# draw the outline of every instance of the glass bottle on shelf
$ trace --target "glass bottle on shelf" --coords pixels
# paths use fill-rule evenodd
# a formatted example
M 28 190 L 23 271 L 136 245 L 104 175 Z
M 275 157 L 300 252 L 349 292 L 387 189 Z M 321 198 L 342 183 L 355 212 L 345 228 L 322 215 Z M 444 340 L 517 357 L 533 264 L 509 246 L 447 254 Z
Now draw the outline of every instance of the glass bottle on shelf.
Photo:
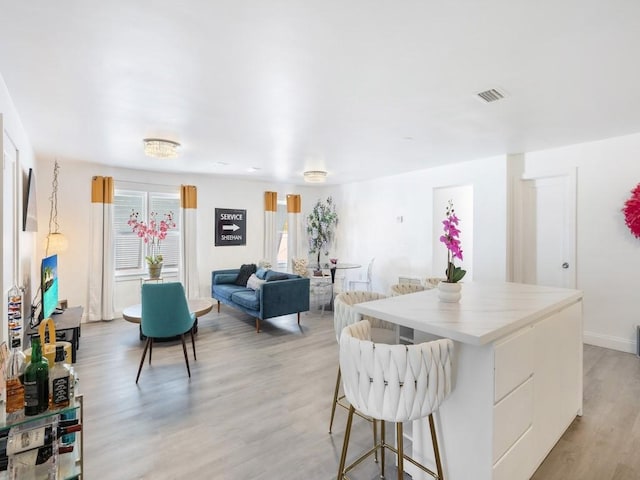
M 8 329 L 10 338 L 15 337 L 20 338 L 22 333 L 22 293 L 16 285 L 13 285 L 8 293 Z
M 47 359 L 42 356 L 42 349 L 39 335 L 34 335 L 31 340 L 32 344 L 31 360 L 25 369 L 24 378 L 25 410 L 25 415 L 29 416 L 41 413 L 48 409 L 49 397 L 49 367 Z
M 24 414 L 24 406 L 25 402 L 23 380 L 26 362 L 24 354 L 21 349 L 20 339 L 16 337 L 11 339 L 11 350 L 8 362 L 6 378 L 6 412 L 8 421 L 13 421 L 21 418 Z
M 75 394 L 75 390 L 77 386 L 78 381 L 78 377 L 72 365 L 64 364 L 69 368 L 70 374 L 70 392 L 69 396 L 70 400 L 70 404 L 74 402 Z M 77 413 L 76 409 L 73 409 L 60 414 L 61 422 L 68 421 L 74 421 L 77 417 Z M 70 444 L 74 443 L 76 438 L 75 433 L 70 433 L 62 436 L 61 439 L 62 444 Z
M 50 398 L 49 407 L 53 409 L 58 409 L 67 407 L 70 403 L 72 386 L 71 373 L 68 365 L 64 363 L 65 357 L 64 346 L 56 345 L 55 363 L 49 372 L 49 396 Z
M 77 422 L 73 425 L 61 426 L 54 424 L 46 425 L 35 428 L 20 428 L 15 431 L 10 431 L 6 441 L 6 456 L 13 455 L 26 451 L 38 448 L 50 446 L 62 436 L 74 432 L 80 432 L 83 426 Z

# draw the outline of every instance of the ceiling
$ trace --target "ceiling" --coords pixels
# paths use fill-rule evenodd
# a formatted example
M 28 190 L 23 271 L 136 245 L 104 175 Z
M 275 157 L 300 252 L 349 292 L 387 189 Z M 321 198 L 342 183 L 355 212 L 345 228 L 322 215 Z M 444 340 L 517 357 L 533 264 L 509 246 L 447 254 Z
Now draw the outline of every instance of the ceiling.
M 106 2 L 71 0 L 0 1 L 0 70 L 37 156 L 147 170 L 220 174 L 300 184 L 304 170 L 326 170 L 331 185 L 501 154 L 525 152 L 640 132 L 640 0 L 460 0 L 447 2 L 428 0 L 187 0 L 113 0 Z M 143 155 L 142 138 L 162 137 L 182 143 L 178 160 L 154 160 Z M 493 87 L 503 90 L 507 98 L 487 105 L 475 94 Z

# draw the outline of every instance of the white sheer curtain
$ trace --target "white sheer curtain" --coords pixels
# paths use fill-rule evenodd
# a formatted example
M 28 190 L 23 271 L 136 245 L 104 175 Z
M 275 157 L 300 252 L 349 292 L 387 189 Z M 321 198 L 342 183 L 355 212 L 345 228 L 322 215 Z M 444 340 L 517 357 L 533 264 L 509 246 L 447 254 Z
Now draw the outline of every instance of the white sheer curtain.
M 183 284 L 187 298 L 199 298 L 199 282 L 197 266 L 197 187 L 189 185 L 181 185 L 181 217 L 182 221 L 181 228 L 183 248 L 182 257 L 182 263 L 183 267 L 181 280 Z
M 287 194 L 287 201 L 288 225 L 287 265 L 288 264 L 289 271 L 294 271 L 294 267 L 293 260 L 300 258 L 300 254 L 302 250 L 300 243 L 302 237 L 301 232 L 301 196 L 298 194 Z
M 277 265 L 277 229 L 276 225 L 277 203 L 277 192 L 265 191 L 265 208 L 264 231 L 264 259 L 274 267 Z
M 94 176 L 92 180 L 91 217 L 91 245 L 89 265 L 89 278 L 88 321 L 113 320 L 115 315 L 114 310 L 114 251 L 113 232 L 114 210 L 113 206 L 114 196 L 114 183 L 112 177 Z

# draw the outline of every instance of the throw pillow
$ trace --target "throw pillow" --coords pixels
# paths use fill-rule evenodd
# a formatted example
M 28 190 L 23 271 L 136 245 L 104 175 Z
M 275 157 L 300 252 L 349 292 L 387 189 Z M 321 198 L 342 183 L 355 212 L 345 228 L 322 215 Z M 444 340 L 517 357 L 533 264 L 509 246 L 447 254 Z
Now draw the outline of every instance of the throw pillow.
M 280 280 L 285 280 L 289 278 L 289 275 L 284 273 L 279 273 L 275 272 L 267 278 L 267 280 L 268 282 Z
M 234 283 L 240 286 L 246 286 L 248 280 L 250 276 L 256 272 L 256 264 L 243 264 L 240 268 L 238 275 Z
M 246 286 L 251 289 L 255 290 L 259 290 L 261 285 L 265 283 L 266 283 L 266 281 L 258 278 L 257 274 L 252 274 L 249 278 Z
M 260 279 L 264 280 L 266 275 L 268 271 L 268 269 L 262 268 L 258 268 L 256 272 L 256 275 L 258 279 Z

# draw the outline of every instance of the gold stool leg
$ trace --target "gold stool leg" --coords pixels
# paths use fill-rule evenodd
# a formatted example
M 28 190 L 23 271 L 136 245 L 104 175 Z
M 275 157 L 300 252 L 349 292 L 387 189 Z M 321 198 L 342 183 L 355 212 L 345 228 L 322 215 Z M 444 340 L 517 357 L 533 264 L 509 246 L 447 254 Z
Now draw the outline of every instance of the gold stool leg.
M 336 383 L 334 393 L 333 402 L 330 421 L 329 433 L 331 434 L 332 432 L 332 426 L 334 418 L 338 400 L 339 389 L 340 385 L 341 375 L 340 367 L 338 365 L 338 369 Z
M 428 418 L 431 434 L 435 460 L 438 474 L 439 480 L 444 480 L 444 478 L 441 461 L 437 439 L 436 431 L 433 418 L 433 414 L 430 414 Z
M 373 445 L 375 449 L 374 452 L 374 459 L 375 463 L 378 463 L 378 452 L 377 447 L 376 449 L 378 439 L 377 434 L 377 420 L 372 418 L 371 420 L 373 424 L 373 429 L 372 427 L 373 433 Z
M 404 468 L 403 466 L 404 462 L 403 439 L 403 427 L 401 422 L 396 423 L 397 431 L 397 442 L 398 474 L 398 480 L 403 480 L 404 472 Z
M 386 442 L 385 421 L 381 419 L 381 476 L 380 476 L 383 480 L 385 477 L 385 448 Z
M 343 446 L 339 467 L 338 475 L 336 480 L 340 480 L 344 479 L 344 472 L 346 460 L 348 446 L 354 411 L 355 413 L 355 408 L 352 406 L 350 406 L 349 411 Z

